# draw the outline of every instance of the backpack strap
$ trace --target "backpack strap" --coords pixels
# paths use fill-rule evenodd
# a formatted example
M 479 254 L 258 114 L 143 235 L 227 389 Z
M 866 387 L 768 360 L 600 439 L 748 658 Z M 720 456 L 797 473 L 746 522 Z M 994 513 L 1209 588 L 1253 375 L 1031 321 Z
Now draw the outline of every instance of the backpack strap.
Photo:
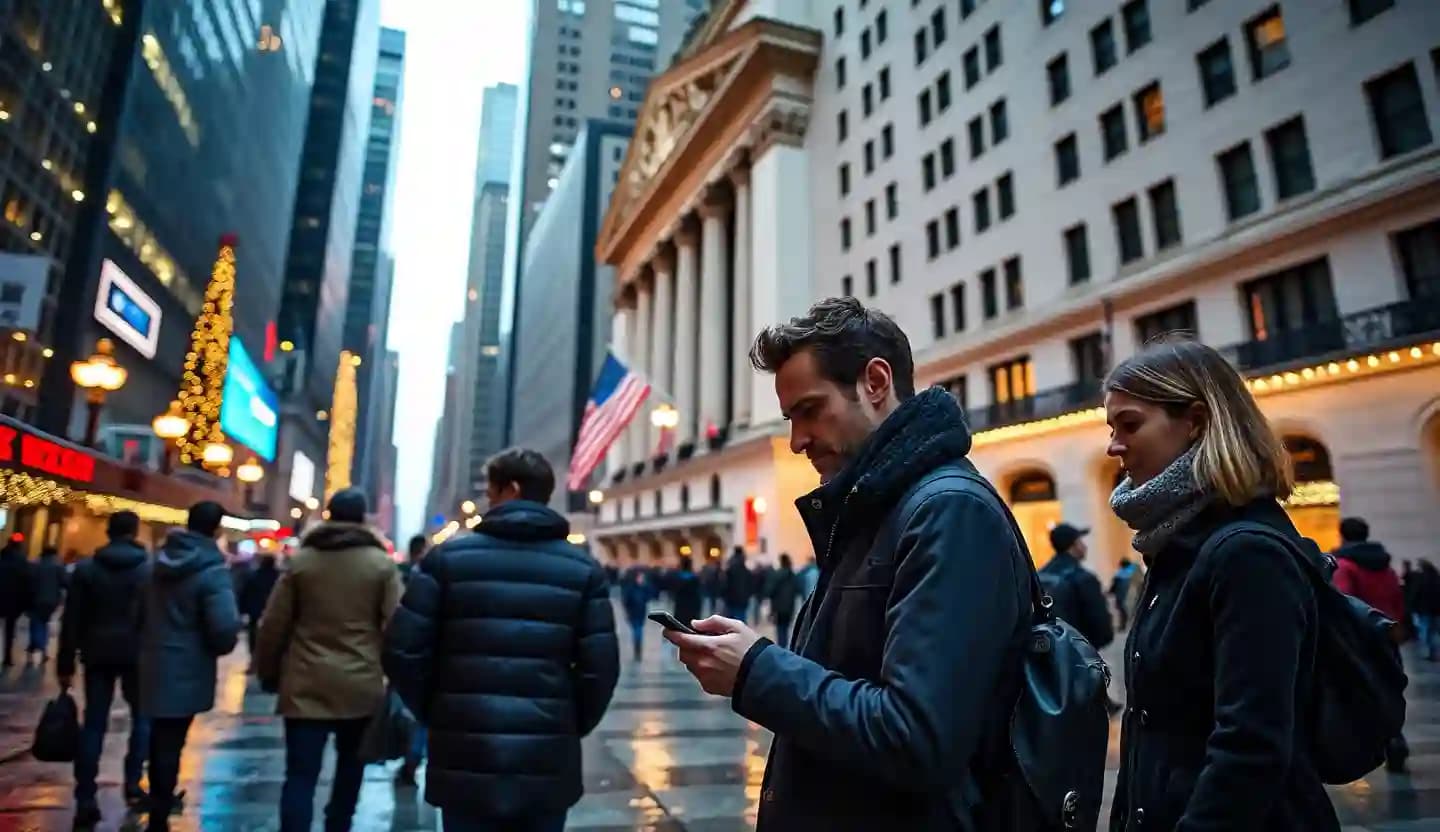
M 1197 554 L 1197 561 L 1213 554 L 1225 542 L 1236 535 L 1248 533 L 1265 537 L 1278 543 L 1299 563 L 1302 573 L 1312 582 L 1329 585 L 1328 565 L 1329 557 L 1322 554 L 1318 560 L 1305 552 L 1298 541 L 1270 526 L 1252 520 L 1239 520 L 1223 526 L 1211 534 Z

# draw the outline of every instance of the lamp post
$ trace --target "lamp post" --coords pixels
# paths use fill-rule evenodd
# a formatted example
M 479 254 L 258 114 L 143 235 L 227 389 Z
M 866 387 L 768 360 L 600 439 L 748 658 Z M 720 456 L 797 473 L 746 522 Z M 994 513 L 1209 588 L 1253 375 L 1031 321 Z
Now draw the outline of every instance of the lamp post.
M 96 443 L 100 413 L 108 393 L 119 390 L 125 383 L 128 373 L 113 357 L 114 345 L 109 338 L 100 338 L 96 344 L 96 351 L 85 360 L 73 362 L 70 367 L 72 379 L 77 386 L 87 391 L 88 414 L 84 444 L 94 447 Z
M 222 471 L 234 460 L 234 450 L 227 443 L 211 440 L 202 447 L 202 462 L 205 467 Z
M 263 479 L 265 472 L 263 465 L 261 465 L 256 457 L 252 455 L 236 469 L 236 476 L 239 481 L 244 484 L 244 497 L 247 508 L 254 504 L 254 486 Z
M 172 472 L 175 441 L 189 433 L 190 423 L 183 412 L 179 400 L 173 400 L 166 412 L 156 416 L 152 422 L 152 427 L 156 435 L 163 441 L 164 451 L 161 466 L 162 473 L 167 474 Z

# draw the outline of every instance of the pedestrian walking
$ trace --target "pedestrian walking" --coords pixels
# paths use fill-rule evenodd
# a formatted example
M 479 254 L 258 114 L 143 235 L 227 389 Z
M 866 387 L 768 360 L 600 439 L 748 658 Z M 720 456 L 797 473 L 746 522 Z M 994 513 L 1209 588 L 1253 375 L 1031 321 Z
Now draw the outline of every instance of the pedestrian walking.
M 643 653 L 643 639 L 649 604 L 658 595 L 653 570 L 642 562 L 640 556 L 637 554 L 632 556 L 630 564 L 620 573 L 620 600 L 630 632 L 633 658 L 636 663 L 641 661 Z
M 680 555 L 677 566 L 667 577 L 667 587 L 673 603 L 673 616 L 682 622 L 688 623 L 701 618 L 702 594 L 699 576 L 695 573 L 690 556 Z
M 916 394 L 910 342 L 893 320 L 849 297 L 818 302 L 806 316 L 763 330 L 750 354 L 756 369 L 774 373 L 780 412 L 789 420 L 792 451 L 807 455 L 823 484 L 796 502 L 820 562 L 821 582 L 795 629 L 795 653 L 763 639 L 740 621 L 714 617 L 698 623 L 703 636 L 666 632 L 706 692 L 730 697 L 737 714 L 774 732 L 758 810 L 758 832 L 1003 829 L 1009 808 L 994 787 L 1008 741 L 1004 728 L 1015 705 L 1020 649 L 1029 631 L 1031 573 L 1007 509 L 966 459 L 972 440 L 955 398 L 937 387 Z
M 1113 576 L 1109 591 L 1115 603 L 1119 621 L 1119 630 L 1124 631 L 1129 627 L 1132 588 L 1137 569 L 1134 563 L 1128 558 L 1121 557 L 1116 571 Z
M 141 710 L 152 721 L 148 767 L 150 788 L 147 828 L 152 832 L 168 831 L 170 815 L 182 796 L 175 793 L 185 741 L 195 716 L 213 709 L 218 658 L 235 650 L 241 625 L 235 596 L 224 558 L 215 541 L 225 509 L 216 502 L 202 501 L 189 508 L 186 529 L 172 531 L 157 552 L 150 581 L 145 586 L 141 607 L 142 629 L 139 674 Z
M 1290 495 L 1291 483 L 1285 450 L 1235 369 L 1216 350 L 1193 341 L 1157 341 L 1118 365 L 1104 382 L 1106 414 L 1112 434 L 1107 453 L 1120 459 L 1127 473 L 1110 498 L 1111 509 L 1135 532 L 1133 544 L 1149 566 L 1148 582 L 1124 650 L 1128 707 L 1123 718 L 1119 774 L 1112 808 L 1112 830 L 1264 829 L 1268 832 L 1334 832 L 1340 825 L 1307 749 L 1311 747 L 1310 722 L 1303 713 L 1314 681 L 1319 624 L 1316 592 L 1300 559 L 1303 541 L 1278 501 Z M 1259 524 L 1281 537 L 1255 531 L 1226 531 L 1243 520 Z
M 280 577 L 276 556 L 272 554 L 263 554 L 258 557 L 254 570 L 246 579 L 238 596 L 239 610 L 246 620 L 247 645 L 250 655 L 249 673 L 254 673 L 256 669 L 255 657 L 257 653 L 259 623 L 271 595 Z
M 417 786 L 417 775 L 419 766 L 423 760 L 428 740 L 428 733 L 424 724 L 416 720 L 412 728 L 409 747 L 401 766 L 396 775 L 396 785 L 408 788 Z M 401 574 L 407 587 L 427 552 L 427 539 L 423 534 L 413 535 L 407 545 L 407 561 L 400 565 Z
M 1098 650 L 1110 645 L 1114 637 L 1113 621 L 1098 578 L 1081 564 L 1088 551 L 1083 538 L 1089 531 L 1061 521 L 1050 530 L 1049 539 L 1055 553 L 1051 560 L 1038 572 L 1042 585 L 1051 599 L 1056 616 L 1071 624 Z
M 1413 580 L 1414 586 L 1411 601 L 1415 617 L 1422 656 L 1429 661 L 1435 661 L 1437 656 L 1436 642 L 1440 640 L 1440 572 L 1431 561 L 1422 558 Z
M 701 581 L 706 601 L 706 614 L 719 614 L 721 610 L 721 599 L 723 592 L 723 579 L 722 566 L 718 555 L 707 555 L 705 564 L 701 570 Z
M 771 614 L 776 630 L 776 642 L 780 648 L 788 648 L 790 633 L 800 593 L 800 581 L 793 569 L 793 565 L 789 555 L 782 553 L 779 558 L 779 566 L 775 569 L 771 580 L 770 599 Z
M 92 828 L 102 819 L 97 800 L 96 778 L 117 683 L 131 712 L 131 725 L 124 765 L 124 798 L 133 809 L 143 803 L 145 795 L 140 785 L 150 741 L 150 723 L 140 710 L 138 671 L 140 656 L 140 603 L 150 575 L 149 553 L 136 541 L 140 520 L 133 511 L 118 511 L 107 520 L 108 543 L 97 550 L 91 558 L 76 565 L 63 615 L 56 669 L 60 688 L 71 689 L 78 656 L 84 667 L 84 714 L 80 745 L 74 764 L 76 812 L 73 825 L 78 829 Z
M 745 553 L 743 547 L 735 546 L 723 574 L 723 596 L 725 604 L 725 613 L 729 618 L 743 622 L 748 619 L 750 603 L 755 594 L 755 577 L 746 564 Z
M 386 686 L 381 664 L 384 629 L 399 601 L 403 582 L 383 540 L 365 524 L 368 507 L 364 492 L 351 488 L 335 492 L 328 504 L 329 519 L 309 529 L 276 586 L 260 620 L 256 658 L 257 674 L 266 687 L 278 690 L 277 711 L 285 720 L 286 774 L 280 802 L 281 832 L 306 832 L 311 828 L 316 790 L 329 737 L 335 736 L 335 772 L 324 819 L 327 832 L 350 830 L 365 769 L 358 750 L 367 725 L 383 704 Z
M 19 620 L 29 605 L 29 591 L 28 587 L 29 565 L 19 541 L 9 540 L 0 551 L 0 617 L 3 621 L 3 660 L 0 665 L 6 668 L 13 666 L 13 648 Z
M 758 622 L 763 620 L 763 607 L 770 598 L 773 590 L 772 582 L 774 578 L 775 568 L 769 564 L 761 563 L 752 570 L 752 582 L 753 612 L 750 620 Z
M 423 558 L 427 549 L 427 538 L 422 534 L 416 534 L 409 539 L 407 546 L 407 561 L 399 565 L 399 570 L 403 579 L 407 581 L 414 570 Z
M 28 665 L 32 653 L 41 665 L 48 661 L 49 629 L 52 618 L 63 602 L 68 575 L 54 548 L 48 547 L 41 550 L 40 559 L 31 565 L 27 582 L 29 601 L 27 616 L 29 624 L 29 636 L 26 653 Z
M 416 572 L 385 637 L 384 668 L 407 706 L 430 729 L 425 799 L 442 810 L 444 831 L 515 830 L 558 832 L 583 791 L 580 739 L 596 728 L 610 701 L 619 673 L 618 647 L 608 586 L 602 567 L 583 550 L 567 542 L 569 523 L 548 506 L 556 480 L 545 458 L 532 450 L 510 449 L 493 456 L 486 465 L 488 505 L 478 534 L 452 538 L 429 552 Z
M 798 571 L 799 589 L 801 597 L 808 600 L 817 588 L 819 577 L 819 567 L 813 558 Z

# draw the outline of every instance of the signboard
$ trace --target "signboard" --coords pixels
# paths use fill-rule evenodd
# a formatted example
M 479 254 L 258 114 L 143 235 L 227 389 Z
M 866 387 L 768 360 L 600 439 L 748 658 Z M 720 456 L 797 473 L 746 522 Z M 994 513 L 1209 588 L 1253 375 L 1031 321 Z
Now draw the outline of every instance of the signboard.
M 95 477 L 95 458 L 86 452 L 72 448 L 15 427 L 0 424 L 0 462 L 9 463 L 32 472 L 47 474 L 80 483 L 92 483 Z
M 223 389 L 220 417 L 221 428 L 228 437 L 243 444 L 268 462 L 275 459 L 278 430 L 278 398 L 246 351 L 240 338 L 232 335 L 229 342 L 228 363 Z
M 159 305 L 124 273 L 113 261 L 107 259 L 102 262 L 101 274 L 94 313 L 97 321 L 146 358 L 155 358 L 162 315 Z
M 51 262 L 50 257 L 39 255 L 25 255 L 5 252 L 0 254 L 0 326 L 33 332 L 39 328 L 42 301 L 45 294 Z
M 313 461 L 301 451 L 295 451 L 292 457 L 291 473 L 288 491 L 290 497 L 298 502 L 303 503 L 314 496 L 314 488 L 316 473 L 316 467 Z

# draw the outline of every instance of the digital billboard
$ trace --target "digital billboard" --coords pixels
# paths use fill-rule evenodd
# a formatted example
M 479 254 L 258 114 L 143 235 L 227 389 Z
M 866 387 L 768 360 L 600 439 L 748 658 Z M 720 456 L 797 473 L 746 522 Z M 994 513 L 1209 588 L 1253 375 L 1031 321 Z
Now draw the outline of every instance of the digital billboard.
M 224 385 L 220 417 L 222 431 L 232 440 L 242 444 L 267 461 L 273 461 L 275 457 L 278 431 L 278 398 L 248 354 L 239 338 L 232 335 L 229 343 L 228 364 Z
M 158 304 L 127 276 L 113 261 L 107 259 L 102 262 L 101 278 L 96 298 L 95 319 L 146 358 L 155 358 L 157 347 L 162 312 Z

